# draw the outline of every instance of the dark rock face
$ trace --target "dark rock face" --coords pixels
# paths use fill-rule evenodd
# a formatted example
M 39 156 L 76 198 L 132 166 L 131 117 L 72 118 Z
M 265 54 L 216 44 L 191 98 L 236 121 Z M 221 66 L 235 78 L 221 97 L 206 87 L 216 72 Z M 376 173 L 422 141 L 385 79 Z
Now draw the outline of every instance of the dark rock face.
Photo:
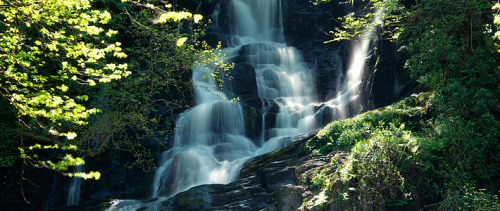
M 45 169 L 40 169 L 29 167 L 22 172 L 14 169 L 0 168 L 0 175 L 3 181 L 0 185 L 1 196 L 0 205 L 0 210 L 43 210 L 48 208 L 53 204 L 62 202 L 66 203 L 65 193 L 59 190 L 64 189 L 62 182 L 68 182 L 69 179 L 62 176 L 56 172 Z
M 302 204 L 304 198 L 309 196 L 307 188 L 303 186 L 285 185 L 286 186 L 281 186 L 276 189 L 272 194 L 272 198 L 276 200 L 274 205 L 268 209 L 273 211 L 273 207 L 274 208 L 281 211 L 287 211 L 298 210 Z
M 295 47 L 301 51 L 305 61 L 314 72 L 318 101 L 325 101 L 333 98 L 341 82 L 340 80 L 344 70 L 346 57 L 345 46 L 348 42 L 338 42 L 326 44 L 324 42 L 333 38 L 326 34 L 339 25 L 337 18 L 346 14 L 349 10 L 348 5 L 342 4 L 335 0 L 316 6 L 307 1 L 291 0 L 286 2 L 284 10 L 284 30 L 287 44 Z
M 83 181 L 81 191 L 81 201 L 102 198 L 121 198 L 132 197 L 145 198 L 150 195 L 150 182 L 153 177 L 153 175 L 138 168 L 130 165 L 134 158 L 130 154 L 122 152 L 109 152 L 87 161 L 87 168 L 101 173 L 101 180 L 91 180 Z
M 262 120 L 263 116 L 260 113 L 256 107 L 247 104 L 243 104 L 242 103 L 245 122 L 244 123 L 246 136 L 254 140 L 258 140 L 262 135 L 261 133 L 262 125 Z M 259 98 L 259 103 L 261 103 Z
M 185 192 L 180 193 L 173 197 L 162 203 L 160 210 L 258 210 L 264 208 L 270 198 L 270 194 L 264 189 L 252 178 L 248 178 L 247 180 L 238 180 L 228 185 L 204 185 L 193 188 Z
M 102 174 L 100 180 L 83 180 L 81 184 L 80 203 L 77 210 L 100 210 L 98 209 L 91 209 L 86 206 L 95 206 L 89 203 L 96 203 L 101 201 L 106 198 L 135 198 L 142 199 L 147 198 L 151 195 L 150 182 L 153 178 L 153 174 L 144 171 L 138 168 L 127 165 L 134 161 L 130 154 L 122 152 L 109 152 L 94 158 L 87 158 L 86 161 L 85 171 L 98 171 Z M 31 167 L 25 169 L 23 174 L 19 171 L 6 169 L 2 169 L 1 175 L 5 182 L 0 186 L 1 195 L 0 206 L 1 210 L 69 210 L 73 208 L 66 206 L 68 198 L 70 185 L 72 178 L 60 174 L 51 170 Z
M 368 69 L 363 86 L 365 95 L 364 98 L 369 109 L 378 108 L 388 105 L 394 102 L 395 100 L 405 96 L 409 89 L 414 88 L 415 84 L 409 77 L 409 73 L 403 67 L 407 56 L 402 52 L 397 51 L 395 43 L 385 40 L 380 36 L 371 43 L 372 49 L 370 53 L 368 63 Z
M 229 78 L 225 79 L 224 86 L 228 88 L 235 96 L 240 97 L 240 99 L 243 103 L 247 103 L 253 105 L 251 106 L 259 107 L 261 103 L 254 103 L 256 97 L 258 100 L 258 92 L 255 71 L 251 65 L 243 63 L 238 63 L 239 64 L 229 72 Z

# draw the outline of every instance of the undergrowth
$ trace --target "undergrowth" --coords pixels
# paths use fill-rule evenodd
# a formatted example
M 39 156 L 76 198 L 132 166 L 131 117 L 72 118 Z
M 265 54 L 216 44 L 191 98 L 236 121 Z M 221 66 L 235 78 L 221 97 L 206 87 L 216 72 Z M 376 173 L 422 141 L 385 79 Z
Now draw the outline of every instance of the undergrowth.
M 323 186 L 316 192 L 324 195 L 320 208 L 375 210 L 419 210 L 423 209 L 442 210 L 499 210 L 500 206 L 498 199 L 499 187 L 499 168 L 498 164 L 499 146 L 498 120 L 487 114 L 483 114 L 481 120 L 471 121 L 464 117 L 458 117 L 444 114 L 440 93 L 427 92 L 413 95 L 393 105 L 359 115 L 349 119 L 332 122 L 317 134 L 317 138 L 308 142 L 306 146 L 310 153 L 328 153 L 334 150 L 345 150 L 350 151 L 348 158 L 331 176 L 317 175 L 315 183 Z

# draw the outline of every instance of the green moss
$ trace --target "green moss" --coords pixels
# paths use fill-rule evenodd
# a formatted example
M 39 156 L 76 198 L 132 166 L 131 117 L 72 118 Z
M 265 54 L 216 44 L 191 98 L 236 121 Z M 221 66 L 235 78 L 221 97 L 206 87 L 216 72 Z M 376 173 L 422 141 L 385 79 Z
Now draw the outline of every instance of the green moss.
M 202 210 L 204 206 L 204 200 L 200 197 L 193 196 L 188 192 L 184 192 L 176 195 L 175 206 L 175 210 Z
M 428 100 L 432 93 L 422 93 L 417 95 L 413 95 L 393 105 L 364 113 L 351 118 L 332 122 L 318 132 L 316 139 L 313 139 L 306 144 L 306 146 L 310 152 L 317 152 L 323 154 L 325 154 L 335 150 L 343 150 L 351 148 L 360 140 L 366 139 L 374 128 L 383 127 L 390 123 L 397 125 L 405 123 L 406 127 L 407 128 L 413 131 L 420 131 L 421 127 L 420 120 L 425 116 L 427 111 L 426 108 Z

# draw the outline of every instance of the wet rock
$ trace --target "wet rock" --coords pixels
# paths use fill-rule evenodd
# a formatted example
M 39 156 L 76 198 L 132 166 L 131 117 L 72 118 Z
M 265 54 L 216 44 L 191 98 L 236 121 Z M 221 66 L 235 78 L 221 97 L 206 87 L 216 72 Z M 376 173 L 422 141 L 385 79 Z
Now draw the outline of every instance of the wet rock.
M 275 201 L 276 206 L 277 210 L 284 211 L 294 211 L 298 209 L 301 205 L 303 199 L 309 197 L 310 192 L 309 190 L 308 192 L 306 187 L 302 186 L 284 185 L 286 186 L 280 186 L 273 194 L 273 199 L 277 200 Z
M 229 77 L 225 79 L 224 85 L 236 96 L 233 97 L 239 97 L 242 102 L 249 103 L 256 107 L 260 107 L 260 103 L 256 104 L 253 103 L 252 98 L 258 97 L 258 92 L 255 72 L 254 68 L 250 65 L 246 63 L 236 63 L 234 69 L 230 70 L 228 75 Z
M 266 134 L 268 130 L 275 127 L 276 122 L 276 118 L 280 108 L 279 107 L 279 106 L 275 101 L 271 100 L 264 102 L 264 106 L 267 111 L 267 113 L 264 118 L 265 118 L 265 128 Z M 264 138 L 268 139 L 269 137 L 267 136 Z
M 328 155 L 308 155 L 303 149 L 304 143 L 314 137 L 315 133 L 289 138 L 292 143 L 290 146 L 271 153 L 262 155 L 251 159 L 245 163 L 240 172 L 239 179 L 228 184 L 204 185 L 192 188 L 184 192 L 178 194 L 162 203 L 161 209 L 172 210 L 287 210 L 295 210 L 301 206 L 303 200 L 311 197 L 312 195 L 308 187 L 299 184 L 299 177 L 307 172 L 312 172 L 329 165 L 329 161 L 334 155 L 333 153 Z
M 270 196 L 252 177 L 238 180 L 227 185 L 205 185 L 199 186 L 178 194 L 162 203 L 161 210 L 258 210 L 264 207 L 270 200 Z
M 262 133 L 262 118 L 263 118 L 259 111 L 259 110 L 252 106 L 249 106 L 245 104 L 243 104 L 243 106 L 244 120 L 246 136 L 256 141 L 259 140 L 260 142 L 260 137 L 262 136 L 261 131 Z
M 371 109 L 382 107 L 391 104 L 396 100 L 404 96 L 414 85 L 413 81 L 409 79 L 409 72 L 404 70 L 403 66 L 406 59 L 405 53 L 400 51 L 396 51 L 396 45 L 390 41 L 384 40 L 381 36 L 372 42 L 372 51 L 370 52 L 368 66 L 370 67 L 364 83 L 366 105 Z

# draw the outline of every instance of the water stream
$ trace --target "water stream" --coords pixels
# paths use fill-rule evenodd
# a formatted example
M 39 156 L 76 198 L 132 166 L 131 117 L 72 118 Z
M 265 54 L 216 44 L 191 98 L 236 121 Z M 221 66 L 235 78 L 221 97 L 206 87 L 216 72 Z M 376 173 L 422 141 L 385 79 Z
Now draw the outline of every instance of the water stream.
M 81 185 L 83 181 L 83 178 L 75 177 L 73 177 L 70 182 L 68 190 L 67 205 L 68 206 L 78 205 L 78 204 L 80 200 L 80 193 Z M 84 165 L 79 165 L 75 167 L 74 172 L 75 173 L 84 171 Z M 85 159 L 84 155 L 81 159 Z
M 348 68 L 346 72 L 346 80 L 339 89 L 338 87 L 337 97 L 324 103 L 328 108 L 333 110 L 334 119 L 341 118 L 341 119 L 348 118 L 350 114 L 356 113 L 349 110 L 348 105 L 361 106 L 359 97 L 360 96 L 362 80 L 367 68 L 367 58 L 369 54 L 370 46 L 372 39 L 376 32 L 376 28 L 373 26 L 366 31 L 361 37 L 351 41 L 350 46 L 351 52 L 349 60 Z M 381 18 L 381 10 L 376 12 L 372 21 L 376 25 L 380 24 Z M 358 110 L 363 110 L 363 107 Z

